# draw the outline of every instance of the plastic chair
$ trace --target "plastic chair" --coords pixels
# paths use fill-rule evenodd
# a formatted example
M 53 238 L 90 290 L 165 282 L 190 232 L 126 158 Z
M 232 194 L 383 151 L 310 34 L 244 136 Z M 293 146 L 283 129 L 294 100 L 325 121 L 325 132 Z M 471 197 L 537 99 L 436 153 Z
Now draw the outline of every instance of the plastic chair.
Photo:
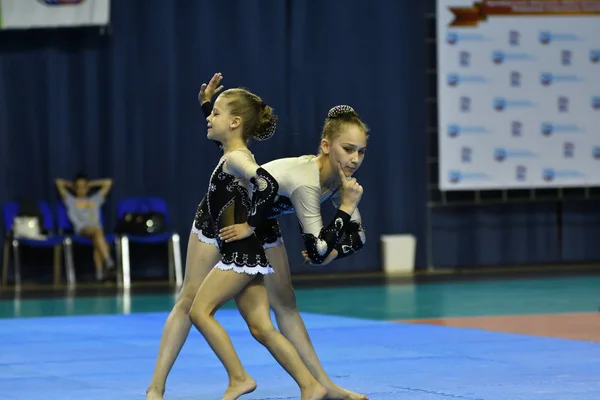
M 90 247 L 94 245 L 91 238 L 75 234 L 73 226 L 68 217 L 67 211 L 63 203 L 59 202 L 56 206 L 56 213 L 59 232 L 65 237 L 63 243 L 65 250 L 65 257 L 69 265 L 74 265 L 73 250 L 73 243 Z M 105 233 L 105 238 L 108 243 L 113 243 L 115 244 L 117 256 L 116 257 L 118 263 L 120 250 L 119 245 L 119 239 L 117 235 L 113 233 Z M 102 212 L 100 212 L 101 223 L 104 225 Z M 73 269 L 73 281 L 75 281 L 75 277 L 74 266 Z
M 168 270 L 170 283 L 174 279 L 177 286 L 181 286 L 183 279 L 180 244 L 180 236 L 175 232 L 165 231 L 146 235 L 121 234 L 120 239 L 121 255 L 122 283 L 125 288 L 129 288 L 131 283 L 130 272 L 129 242 L 145 244 L 151 244 L 168 243 L 168 250 L 169 268 Z M 123 199 L 118 205 L 118 220 L 121 220 L 126 214 L 133 213 L 140 213 L 155 212 L 163 214 L 166 227 L 169 224 L 167 203 L 164 199 L 155 197 L 135 197 Z
M 36 202 L 41 216 L 41 228 L 45 237 L 38 239 L 34 239 L 18 237 L 14 237 L 13 230 L 13 224 L 16 217 L 19 216 L 20 204 L 17 200 L 6 203 L 3 207 L 4 226 L 5 232 L 3 265 L 2 270 L 2 286 L 7 285 L 10 256 L 10 247 L 12 246 L 14 261 L 14 275 L 16 287 L 21 285 L 21 274 L 20 249 L 22 246 L 44 248 L 54 247 L 54 285 L 59 285 L 61 278 L 60 270 L 61 268 L 61 247 L 64 237 L 55 233 L 54 217 L 52 213 L 50 205 L 44 201 Z M 65 264 L 67 280 L 69 284 L 74 283 L 74 277 L 73 266 L 66 261 Z

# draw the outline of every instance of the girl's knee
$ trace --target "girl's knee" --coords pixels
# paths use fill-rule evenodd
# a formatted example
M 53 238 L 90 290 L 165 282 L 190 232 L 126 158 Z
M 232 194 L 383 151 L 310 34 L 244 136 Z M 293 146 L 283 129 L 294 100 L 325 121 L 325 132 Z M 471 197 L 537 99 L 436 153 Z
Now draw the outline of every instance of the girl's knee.
M 210 318 L 210 313 L 207 313 L 205 309 L 202 307 L 195 307 L 192 303 L 189 310 L 188 315 L 192 323 L 197 327 L 204 325 L 204 321 L 208 318 Z
M 204 324 L 205 321 L 213 317 L 216 310 L 214 307 L 209 307 L 203 302 L 198 302 L 195 297 L 190 304 L 188 315 L 193 324 L 197 327 L 199 327 Z M 184 308 L 186 304 L 182 301 L 182 305 Z
M 290 287 L 289 289 L 285 288 L 279 288 L 272 293 L 269 294 L 269 300 L 271 307 L 275 313 L 283 313 L 291 311 L 297 311 L 297 307 L 296 298 L 294 290 Z
M 195 282 L 187 277 L 184 279 L 183 286 L 176 301 L 175 306 L 176 307 L 182 310 L 187 314 L 191 313 L 191 309 L 200 286 L 202 282 Z
M 189 315 L 191 312 L 192 305 L 194 300 L 194 296 L 189 294 L 181 293 L 177 300 L 174 307 Z
M 252 336 L 260 343 L 264 345 L 264 344 L 268 342 L 271 337 L 277 333 L 272 323 L 259 324 L 260 323 L 248 323 L 248 327 Z

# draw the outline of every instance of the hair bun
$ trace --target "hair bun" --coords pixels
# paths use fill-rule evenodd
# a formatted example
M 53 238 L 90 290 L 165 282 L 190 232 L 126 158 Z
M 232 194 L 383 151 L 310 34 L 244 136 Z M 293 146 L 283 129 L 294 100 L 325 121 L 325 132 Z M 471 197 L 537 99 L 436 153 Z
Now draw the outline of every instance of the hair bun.
M 264 127 L 262 130 L 256 132 L 253 136 L 254 139 L 258 141 L 262 141 L 267 140 L 273 136 L 276 130 L 276 118 L 272 118 Z
M 339 118 L 342 117 L 347 116 L 351 116 L 358 117 L 358 115 L 354 109 L 351 106 L 347 105 L 337 105 L 329 110 L 327 117 L 329 119 Z
M 261 109 L 260 115 L 256 127 L 252 136 L 254 140 L 261 141 L 267 140 L 273 136 L 276 130 L 277 115 L 275 114 L 273 109 L 265 103 L 261 101 L 260 105 Z

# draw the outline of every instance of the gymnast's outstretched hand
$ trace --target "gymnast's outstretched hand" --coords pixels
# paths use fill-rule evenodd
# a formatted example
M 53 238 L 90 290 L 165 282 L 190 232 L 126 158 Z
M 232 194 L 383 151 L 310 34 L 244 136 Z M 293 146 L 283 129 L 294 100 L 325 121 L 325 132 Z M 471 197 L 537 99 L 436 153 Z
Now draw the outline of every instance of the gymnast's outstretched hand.
M 328 264 L 332 261 L 337 258 L 338 253 L 335 249 L 331 251 L 331 252 L 325 259 L 322 263 L 318 264 L 313 263 L 313 262 L 309 256 L 307 251 L 302 251 L 302 254 L 304 258 L 304 264 L 309 264 L 312 266 L 324 266 Z
M 207 102 L 210 102 L 213 96 L 222 90 L 224 87 L 223 85 L 219 85 L 223 77 L 221 73 L 215 73 L 211 79 L 208 84 L 204 83 L 201 86 L 198 96 L 198 100 L 201 105 Z

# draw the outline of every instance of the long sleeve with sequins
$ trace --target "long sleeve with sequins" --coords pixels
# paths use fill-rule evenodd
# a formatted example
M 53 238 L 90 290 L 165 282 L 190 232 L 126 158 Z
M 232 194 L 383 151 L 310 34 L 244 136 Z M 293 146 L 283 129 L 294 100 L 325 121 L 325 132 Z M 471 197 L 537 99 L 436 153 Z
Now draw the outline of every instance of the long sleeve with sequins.
M 351 216 L 345 212 L 338 209 L 331 222 L 326 226 L 323 225 L 321 213 L 320 196 L 320 187 L 316 187 L 305 185 L 297 188 L 292 194 L 290 199 L 294 207 L 300 226 L 306 251 L 314 264 L 321 264 L 334 249 L 338 246 L 347 225 L 351 221 Z
M 335 249 L 337 252 L 336 260 L 338 260 L 353 254 L 357 252 L 363 248 L 366 242 L 366 235 L 362 224 L 351 220 L 347 225 L 346 229 L 342 232 L 342 237 Z
M 336 260 L 338 260 L 353 254 L 357 252 L 363 248 L 366 242 L 366 236 L 360 213 L 357 207 L 352 214 L 350 221 L 346 225 L 342 235 L 342 237 L 335 248 L 337 252 Z M 339 208 L 341 201 L 340 202 L 339 191 L 336 196 L 332 197 L 331 201 L 336 208 Z
M 255 227 L 259 226 L 270 214 L 275 202 L 279 188 L 278 183 L 268 172 L 257 164 L 252 155 L 248 150 L 236 150 L 227 155 L 226 167 L 235 176 L 246 181 L 251 183 L 253 187 L 252 200 L 248 214 L 247 221 L 250 226 Z

